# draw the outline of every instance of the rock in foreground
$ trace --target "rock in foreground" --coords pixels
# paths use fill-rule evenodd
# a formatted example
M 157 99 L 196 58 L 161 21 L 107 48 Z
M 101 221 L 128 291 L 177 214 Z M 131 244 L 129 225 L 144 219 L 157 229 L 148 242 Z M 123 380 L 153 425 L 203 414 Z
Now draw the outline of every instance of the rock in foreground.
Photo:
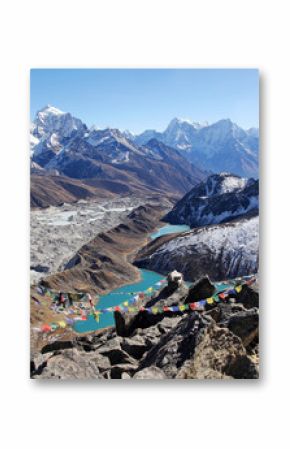
M 259 316 L 257 307 L 248 308 L 244 307 L 242 300 L 245 295 L 243 290 L 237 294 L 236 303 L 221 303 L 215 304 L 203 313 L 192 311 L 183 314 L 170 312 L 151 316 L 152 322 L 145 314 L 142 322 L 140 313 L 132 316 L 126 323 L 123 336 L 116 333 L 121 329 L 106 329 L 96 334 L 75 337 L 67 341 L 58 341 L 42 347 L 40 353 L 34 353 L 31 362 L 31 377 L 35 379 L 143 379 L 253 379 L 259 378 L 258 361 Z M 170 293 L 164 288 L 147 301 L 147 304 L 161 301 L 165 304 L 185 304 L 189 291 L 185 284 L 177 285 Z M 248 286 L 246 298 L 248 307 L 251 299 L 256 304 L 257 292 Z M 200 282 L 200 286 L 204 289 L 204 282 Z M 199 288 L 197 282 L 195 289 Z

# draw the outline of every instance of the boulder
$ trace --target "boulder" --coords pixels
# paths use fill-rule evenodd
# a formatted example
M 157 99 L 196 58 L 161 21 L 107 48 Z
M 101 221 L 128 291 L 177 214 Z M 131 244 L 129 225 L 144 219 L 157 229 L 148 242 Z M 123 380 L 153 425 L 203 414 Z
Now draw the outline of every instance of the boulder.
M 85 352 L 80 352 L 76 348 L 72 349 L 67 349 L 51 357 L 50 357 L 42 371 L 31 377 L 35 379 L 39 378 L 46 379 L 100 379 L 102 376 L 97 365 Z
M 185 283 L 182 282 L 178 287 L 171 288 L 168 284 L 156 294 L 151 297 L 145 304 L 146 307 L 151 307 L 155 305 L 155 304 L 162 307 L 165 306 L 171 306 L 180 304 L 184 304 L 186 298 L 188 294 L 188 288 Z
M 246 309 L 257 308 L 259 307 L 259 294 L 254 288 L 244 284 L 240 293 L 237 294 L 237 302 L 239 302 L 243 304 L 243 305 Z
M 136 363 L 135 365 L 129 364 L 118 364 L 120 365 L 115 365 L 111 367 L 109 377 L 107 378 L 114 379 L 121 379 L 123 378 L 123 374 L 125 374 L 129 376 L 129 378 L 131 377 L 138 367 L 138 366 Z
M 167 377 L 171 378 L 175 377 L 178 371 L 185 361 L 193 356 L 197 340 L 197 335 L 204 326 L 206 324 L 199 314 L 193 313 L 182 318 L 175 327 L 171 328 L 168 332 L 161 336 L 159 341 L 152 349 L 147 352 L 145 356 L 141 361 L 139 368 L 142 369 L 155 366 L 163 370 Z
M 160 369 L 154 366 L 151 367 L 143 369 L 134 374 L 133 379 L 142 380 L 162 380 L 167 378 L 164 372 Z
M 95 363 L 98 368 L 100 373 L 101 373 L 105 372 L 111 368 L 111 366 L 110 359 L 106 356 L 101 355 L 96 352 L 92 355 L 91 359 L 90 359 L 92 363 Z
M 252 342 L 257 340 L 259 331 L 259 312 L 257 308 L 250 309 L 246 309 L 243 304 L 218 303 L 220 304 L 211 310 L 206 312 L 204 316 L 211 316 L 220 327 L 227 328 L 233 333 L 241 338 L 244 346 L 248 347 Z
M 203 299 L 211 297 L 215 292 L 215 286 L 212 284 L 207 276 L 205 276 L 200 279 L 189 288 L 188 294 L 186 300 L 185 298 L 185 303 L 189 303 L 198 301 L 201 299 Z
M 237 313 L 241 312 L 246 311 L 246 310 L 242 304 L 238 304 L 224 303 L 220 302 L 217 306 L 210 310 L 205 313 L 205 315 L 211 315 L 216 322 L 225 327 L 227 327 L 230 317 Z
M 179 312 L 169 312 L 159 313 L 155 315 L 149 313 L 145 311 L 141 311 L 135 314 L 128 314 L 116 311 L 114 313 L 116 327 L 116 331 L 118 336 L 128 337 L 132 335 L 136 329 L 145 329 L 154 326 L 159 322 L 160 322 L 166 317 L 174 317 L 184 315 Z M 152 307 L 157 304 L 160 307 L 177 305 L 179 304 L 183 304 L 188 293 L 188 287 L 182 282 L 179 287 L 173 287 L 166 286 L 146 301 L 141 304 L 145 307 Z
M 106 356 L 109 360 L 111 365 L 124 364 L 130 364 L 130 363 L 134 364 L 135 360 L 131 357 L 124 350 L 117 348 L 104 348 L 99 352 L 104 356 Z
M 124 364 L 135 364 L 136 362 L 122 347 L 123 343 L 123 339 L 117 336 L 102 344 L 96 351 L 95 353 L 104 357 L 107 357 L 109 361 L 111 366 L 115 365 Z
M 253 342 L 253 340 L 257 338 L 259 331 L 259 313 L 257 309 L 252 309 L 244 312 L 237 313 L 229 318 L 228 325 L 228 329 L 234 334 L 241 338 L 244 346 L 247 347 Z
M 150 347 L 146 342 L 146 340 L 140 336 L 137 335 L 133 338 L 124 338 L 123 342 L 121 344 L 122 349 L 128 354 L 134 358 L 140 360 L 143 355 Z
M 123 313 L 116 311 L 115 310 L 114 315 L 117 335 L 124 337 L 129 337 L 136 329 L 141 328 L 147 328 L 153 326 L 163 318 L 161 314 L 153 315 L 146 312 L 139 312 L 134 315 Z
M 256 365 L 247 354 L 245 349 L 239 337 L 231 333 L 228 329 L 219 327 L 215 324 L 210 324 L 205 331 L 196 347 L 194 355 L 179 371 L 175 378 L 188 379 L 229 379 L 233 378 L 242 379 L 251 379 L 259 377 L 258 369 Z

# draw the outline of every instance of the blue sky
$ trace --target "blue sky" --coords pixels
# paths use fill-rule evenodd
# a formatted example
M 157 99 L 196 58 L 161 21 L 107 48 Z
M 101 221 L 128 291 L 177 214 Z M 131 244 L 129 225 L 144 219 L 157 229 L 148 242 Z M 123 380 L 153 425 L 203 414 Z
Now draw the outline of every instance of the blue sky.
M 259 127 L 259 75 L 258 70 L 252 69 L 31 69 L 31 120 L 36 112 L 44 106 L 50 104 L 79 118 L 89 126 L 94 124 L 102 128 L 109 126 L 138 133 L 146 129 L 156 129 L 162 132 L 173 117 L 191 119 L 195 121 L 207 121 L 211 123 L 223 118 L 229 118 L 244 128 Z

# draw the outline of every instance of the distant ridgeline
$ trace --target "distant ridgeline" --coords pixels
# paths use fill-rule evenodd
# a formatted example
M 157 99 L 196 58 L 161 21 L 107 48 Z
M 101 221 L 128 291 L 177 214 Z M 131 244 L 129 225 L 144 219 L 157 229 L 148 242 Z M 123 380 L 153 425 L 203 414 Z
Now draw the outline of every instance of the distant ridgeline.
M 259 140 L 258 131 L 253 129 L 247 131 L 243 130 L 229 120 L 222 120 L 212 125 L 203 125 L 175 119 L 169 125 L 165 132 L 147 131 L 138 136 L 110 128 L 101 130 L 94 127 L 90 129 L 80 120 L 51 106 L 47 106 L 37 113 L 35 120 L 31 125 L 31 205 L 37 207 L 42 207 L 52 204 L 57 205 L 64 201 L 71 202 L 79 199 L 108 195 L 137 193 L 148 194 L 167 194 L 177 198 L 183 195 L 212 172 L 228 171 L 246 177 L 258 177 L 258 152 Z

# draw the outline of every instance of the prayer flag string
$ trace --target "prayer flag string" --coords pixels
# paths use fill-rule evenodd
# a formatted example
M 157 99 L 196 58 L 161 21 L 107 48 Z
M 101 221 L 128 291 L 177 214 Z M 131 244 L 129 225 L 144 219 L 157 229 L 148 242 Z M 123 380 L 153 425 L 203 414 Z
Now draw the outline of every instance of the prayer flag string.
M 255 278 L 248 278 L 244 284 L 239 283 L 233 288 L 227 289 L 221 292 L 217 293 L 211 297 L 190 303 L 178 305 L 166 306 L 139 307 L 132 305 L 144 297 L 140 294 L 134 296 L 134 298 L 128 300 L 116 306 L 100 309 L 90 309 L 88 314 L 86 309 L 82 309 L 81 311 L 76 311 L 71 309 L 67 310 L 69 314 L 75 314 L 79 312 L 80 316 L 63 320 L 49 324 L 43 324 L 39 330 L 44 333 L 48 333 L 53 332 L 58 329 L 63 329 L 69 326 L 73 326 L 76 321 L 86 321 L 89 317 L 93 317 L 99 324 L 101 314 L 116 312 L 131 313 L 144 312 L 155 315 L 162 313 L 170 312 L 177 313 L 184 312 L 189 310 L 194 311 L 204 311 L 207 305 L 215 305 L 215 303 L 223 302 L 235 296 L 242 291 L 243 285 L 250 285 L 255 282 Z

